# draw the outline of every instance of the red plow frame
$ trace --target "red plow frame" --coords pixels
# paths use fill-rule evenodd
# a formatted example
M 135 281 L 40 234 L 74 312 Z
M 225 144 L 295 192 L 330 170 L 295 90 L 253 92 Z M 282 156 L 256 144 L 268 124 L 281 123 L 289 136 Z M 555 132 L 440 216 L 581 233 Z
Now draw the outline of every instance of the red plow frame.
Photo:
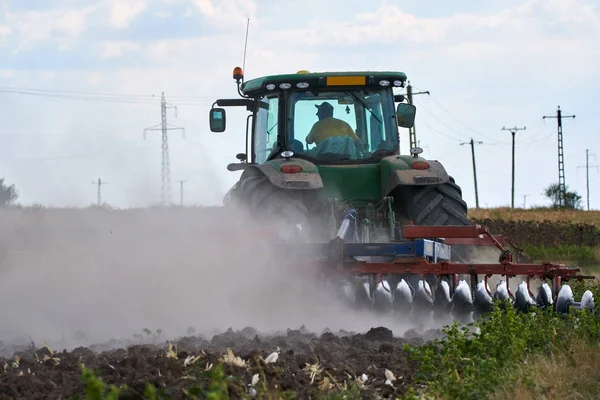
M 351 275 L 360 275 L 367 274 L 380 276 L 390 274 L 406 274 L 448 276 L 454 276 L 454 286 L 458 280 L 458 275 L 471 275 L 471 287 L 477 285 L 477 275 L 484 275 L 484 279 L 486 291 L 490 294 L 487 283 L 488 278 L 494 275 L 501 275 L 505 277 L 508 291 L 511 296 L 509 281 L 511 277 L 526 276 L 527 291 L 533 296 L 530 289 L 530 278 L 552 279 L 554 297 L 559 292 L 562 282 L 574 279 L 580 280 L 596 278 L 592 276 L 580 275 L 581 268 L 575 268 L 560 264 L 547 262 L 541 263 L 514 263 L 511 251 L 505 248 L 502 242 L 511 242 L 507 238 L 493 235 L 488 228 L 480 225 L 460 226 L 425 226 L 407 225 L 402 228 L 403 240 L 410 241 L 421 239 L 437 240 L 443 237 L 443 243 L 447 245 L 468 246 L 495 246 L 500 252 L 498 263 L 460 263 L 445 260 L 433 262 L 422 256 L 408 257 L 404 255 L 395 257 L 391 261 L 383 262 L 373 262 L 354 260 L 337 263 L 336 273 Z M 351 244 L 337 238 L 331 244 L 334 248 L 335 258 L 339 261 L 344 254 L 343 245 Z

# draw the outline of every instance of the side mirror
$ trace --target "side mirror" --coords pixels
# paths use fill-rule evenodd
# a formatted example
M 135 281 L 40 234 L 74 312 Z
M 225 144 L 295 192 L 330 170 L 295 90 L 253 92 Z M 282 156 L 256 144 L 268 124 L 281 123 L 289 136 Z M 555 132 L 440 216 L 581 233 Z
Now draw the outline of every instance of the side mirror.
M 247 155 L 244 153 L 238 153 L 236 156 L 236 157 L 239 161 L 244 162 L 247 160 Z
M 397 111 L 398 126 L 405 128 L 410 128 L 414 126 L 414 122 L 416 113 L 416 108 L 414 105 L 406 103 L 400 103 L 397 107 Z
M 209 112 L 209 119 L 210 129 L 212 132 L 216 132 L 220 133 L 225 131 L 226 127 L 226 114 L 225 109 L 221 108 L 211 108 Z

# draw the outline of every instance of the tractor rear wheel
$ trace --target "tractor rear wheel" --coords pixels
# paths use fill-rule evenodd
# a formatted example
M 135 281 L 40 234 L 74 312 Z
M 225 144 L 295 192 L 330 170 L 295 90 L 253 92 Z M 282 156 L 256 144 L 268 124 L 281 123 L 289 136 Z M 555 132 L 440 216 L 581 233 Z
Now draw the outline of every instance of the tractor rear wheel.
M 249 213 L 252 218 L 260 224 L 265 224 L 276 227 L 279 233 L 289 240 L 297 240 L 299 235 L 304 238 L 308 233 L 308 211 L 304 201 L 303 191 L 291 189 L 285 189 L 279 188 L 272 184 L 266 176 L 261 174 L 245 177 L 238 182 L 235 189 L 231 193 L 231 204 Z M 300 225 L 301 230 L 296 226 Z
M 412 220 L 415 225 L 471 225 L 467 215 L 467 204 L 462 198 L 462 189 L 456 184 L 454 179 L 450 176 L 450 180 L 444 184 L 421 187 L 409 187 L 404 189 L 404 206 L 405 212 L 409 220 Z

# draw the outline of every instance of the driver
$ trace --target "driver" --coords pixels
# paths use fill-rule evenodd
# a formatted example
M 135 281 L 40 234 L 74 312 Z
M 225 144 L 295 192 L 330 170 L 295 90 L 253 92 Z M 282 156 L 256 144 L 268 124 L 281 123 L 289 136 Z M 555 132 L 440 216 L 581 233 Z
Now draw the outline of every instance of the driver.
M 349 124 L 342 120 L 333 117 L 333 107 L 329 102 L 324 102 L 319 105 L 314 105 L 318 110 L 316 114 L 319 119 L 313 126 L 306 138 L 307 145 L 314 143 L 318 145 L 324 140 L 330 137 L 337 136 L 350 136 L 354 141 L 358 148 L 362 148 L 362 143 Z

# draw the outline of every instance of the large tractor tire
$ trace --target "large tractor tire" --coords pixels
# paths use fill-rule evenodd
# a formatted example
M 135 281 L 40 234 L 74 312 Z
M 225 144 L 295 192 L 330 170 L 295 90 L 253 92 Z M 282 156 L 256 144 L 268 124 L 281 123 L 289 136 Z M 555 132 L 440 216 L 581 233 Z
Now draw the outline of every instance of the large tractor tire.
M 282 240 L 296 240 L 308 236 L 308 211 L 304 201 L 303 191 L 279 188 L 272 184 L 267 177 L 261 174 L 246 177 L 239 181 L 236 186 L 231 192 L 230 204 L 248 213 L 250 217 L 260 225 L 264 224 L 276 228 Z
M 450 180 L 444 184 L 421 187 L 411 187 L 404 191 L 404 205 L 407 216 L 416 225 L 471 225 L 467 215 L 467 204 L 462 198 L 462 189 L 456 184 L 454 179 L 450 176 Z

